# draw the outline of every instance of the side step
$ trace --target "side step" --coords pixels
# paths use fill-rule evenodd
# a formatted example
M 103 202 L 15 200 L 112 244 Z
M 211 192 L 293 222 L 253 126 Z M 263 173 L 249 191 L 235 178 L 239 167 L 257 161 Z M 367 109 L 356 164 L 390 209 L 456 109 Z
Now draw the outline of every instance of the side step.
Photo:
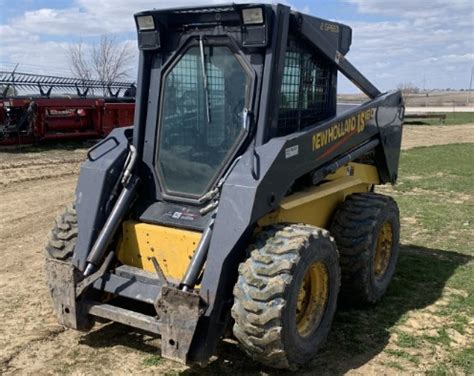
M 161 334 L 161 323 L 154 317 L 143 314 L 107 304 L 93 304 L 85 303 L 85 309 L 88 314 L 121 323 L 125 325 L 141 329 L 156 334 Z

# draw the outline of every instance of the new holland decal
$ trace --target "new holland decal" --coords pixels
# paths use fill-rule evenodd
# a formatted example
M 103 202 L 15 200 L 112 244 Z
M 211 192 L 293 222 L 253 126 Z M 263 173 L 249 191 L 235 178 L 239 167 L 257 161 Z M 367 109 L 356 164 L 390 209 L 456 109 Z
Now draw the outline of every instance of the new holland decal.
M 315 133 L 312 138 L 312 150 L 315 151 L 331 144 L 338 145 L 342 143 L 354 135 L 363 132 L 369 120 L 371 120 L 375 115 L 375 108 L 371 108 L 366 110 L 343 121 L 334 124 L 325 130 Z

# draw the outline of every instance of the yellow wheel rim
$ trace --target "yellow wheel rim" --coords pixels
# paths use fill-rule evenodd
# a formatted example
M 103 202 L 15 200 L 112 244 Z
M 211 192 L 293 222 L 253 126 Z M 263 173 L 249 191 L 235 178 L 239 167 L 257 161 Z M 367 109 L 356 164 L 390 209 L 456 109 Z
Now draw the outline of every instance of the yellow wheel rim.
M 377 243 L 374 256 L 373 265 L 373 269 L 375 277 L 379 279 L 384 276 L 389 264 L 391 257 L 393 241 L 393 231 L 392 226 L 390 222 L 385 222 L 381 228 L 378 236 Z
M 311 265 L 306 272 L 299 290 L 296 308 L 296 318 L 297 328 L 300 336 L 305 337 L 312 333 L 314 329 L 318 327 L 324 315 L 328 299 L 329 283 L 328 271 L 325 265 L 321 261 Z

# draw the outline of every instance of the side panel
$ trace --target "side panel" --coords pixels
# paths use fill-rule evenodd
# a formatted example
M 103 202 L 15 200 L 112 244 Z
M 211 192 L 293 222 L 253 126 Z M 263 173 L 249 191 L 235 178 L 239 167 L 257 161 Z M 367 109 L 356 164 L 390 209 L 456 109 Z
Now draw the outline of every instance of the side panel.
M 371 186 L 379 183 L 378 173 L 376 167 L 360 164 L 351 164 L 338 170 L 330 181 L 319 186 L 309 188 L 286 197 L 281 202 L 278 209 L 270 213 L 257 222 L 260 227 L 276 223 L 304 223 L 309 224 L 323 228 L 328 228 L 334 212 L 339 204 L 343 202 L 347 196 L 353 193 L 370 191 Z
M 74 252 L 73 263 L 79 270 L 83 271 L 85 266 L 86 259 L 89 252 L 98 233 L 104 224 L 108 213 L 109 205 L 107 205 L 112 192 L 121 174 L 128 152 L 129 139 L 132 137 L 133 132 L 132 128 L 120 128 L 114 130 L 108 137 L 94 147 L 89 153 L 89 159 L 82 165 L 76 191 L 75 205 L 76 205 L 78 225 L 78 237 Z

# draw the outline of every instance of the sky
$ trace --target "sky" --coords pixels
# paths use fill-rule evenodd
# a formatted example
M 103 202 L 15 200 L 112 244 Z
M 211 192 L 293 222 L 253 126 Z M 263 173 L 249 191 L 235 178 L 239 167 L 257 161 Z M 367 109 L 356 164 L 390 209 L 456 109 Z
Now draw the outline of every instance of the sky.
M 474 0 L 281 0 L 299 11 L 347 24 L 353 28 L 353 43 L 347 58 L 382 91 L 392 90 L 401 84 L 410 83 L 422 89 L 449 88 L 456 89 L 469 88 L 471 72 L 474 66 Z M 133 13 L 147 9 L 196 4 L 195 0 L 17 0 L 0 0 L 0 70 L 12 70 L 18 62 L 18 71 L 58 75 L 71 75 L 67 56 L 68 46 L 81 40 L 86 44 L 95 44 L 102 34 L 112 35 L 121 43 L 129 43 L 136 51 L 136 40 Z M 341 79 L 340 92 L 356 92 L 355 87 Z M 206 4 L 227 3 L 233 0 L 207 0 Z M 130 79 L 135 80 L 136 66 L 130 66 Z

